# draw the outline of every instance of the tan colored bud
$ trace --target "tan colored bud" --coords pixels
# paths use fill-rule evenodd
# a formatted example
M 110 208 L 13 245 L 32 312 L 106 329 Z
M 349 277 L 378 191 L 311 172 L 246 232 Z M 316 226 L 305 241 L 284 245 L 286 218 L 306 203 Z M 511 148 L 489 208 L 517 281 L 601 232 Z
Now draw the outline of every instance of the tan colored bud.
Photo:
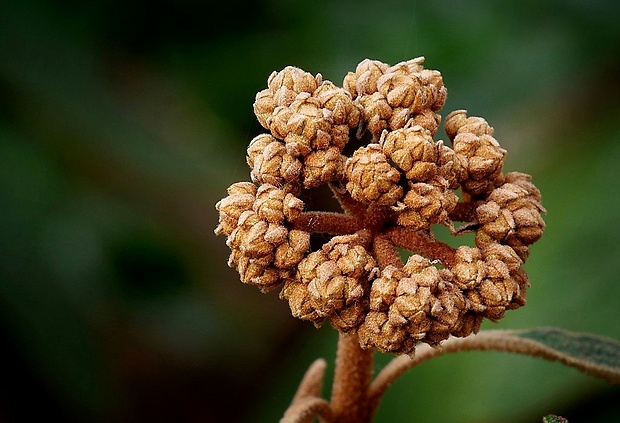
M 367 129 L 374 137 L 378 139 L 382 132 L 389 127 L 389 122 L 392 117 L 393 111 L 387 101 L 381 93 L 375 92 L 374 93 L 360 97 L 358 101 L 363 109 L 363 113 L 364 119 Z
M 453 149 L 460 161 L 463 171 L 461 185 L 464 191 L 475 196 L 483 196 L 491 191 L 495 187 L 503 183 L 502 169 L 506 152 L 492 135 L 493 130 L 483 118 L 475 117 L 467 117 L 465 110 L 458 110 L 449 114 L 446 119 L 445 128 L 448 135 L 452 140 Z
M 443 105 L 447 95 L 447 91 L 443 84 L 443 80 L 439 71 L 427 69 L 423 68 L 424 57 L 420 57 L 406 61 L 401 62 L 389 68 L 384 74 L 393 73 L 399 75 L 405 75 L 416 79 L 418 87 L 415 99 L 412 105 L 406 106 L 411 108 L 413 113 L 419 113 L 421 110 L 428 109 L 435 111 L 440 109 Z M 378 88 L 382 84 L 378 82 Z M 377 89 L 381 92 L 381 87 Z
M 248 151 L 247 162 L 251 169 L 251 177 L 254 182 L 270 184 L 290 192 L 296 193 L 299 191 L 302 168 L 302 164 L 300 160 L 288 154 L 284 144 L 276 139 L 271 134 L 261 134 L 253 139 L 248 147 Z
M 527 195 L 526 196 L 529 200 L 536 204 L 537 207 L 541 209 L 542 212 L 546 212 L 544 208 L 540 202 L 541 200 L 541 195 L 540 191 L 531 181 L 531 176 L 527 174 L 519 172 L 510 172 L 505 175 L 505 183 L 510 183 L 520 187 L 521 188 L 526 191 Z
M 424 183 L 419 183 L 410 183 L 410 188 L 407 192 L 402 202 L 397 204 L 393 209 L 399 212 L 397 222 L 401 226 L 423 229 L 428 229 L 432 223 L 445 223 L 449 222 L 449 213 L 455 208 L 459 198 L 452 191 L 444 189 L 432 184 Z
M 315 76 L 299 68 L 291 66 L 288 66 L 278 72 L 273 72 L 268 79 L 268 86 L 271 91 L 275 92 L 283 86 L 296 93 L 297 94 L 302 92 L 311 93 L 315 91 L 322 81 L 320 73 Z
M 440 72 L 436 70 L 424 69 L 419 74 L 427 91 L 426 98 L 431 99 L 427 102 L 429 110 L 436 111 L 444 106 L 447 96 L 447 90 L 443 83 L 443 79 Z
M 284 140 L 286 144 L 287 152 L 294 157 L 305 156 L 314 150 L 327 149 L 333 144 L 331 133 L 333 128 L 327 118 L 329 112 L 320 106 L 319 100 L 313 97 L 300 95 L 289 107 L 276 107 L 272 115 L 267 120 L 267 125 L 274 137 Z M 344 142 L 339 139 L 340 144 Z
M 540 192 L 529 180 L 529 175 L 518 173 L 509 173 L 505 183 L 492 191 L 489 195 L 486 202 L 476 209 L 476 216 L 481 225 L 477 235 L 477 242 L 481 244 L 492 242 L 504 243 L 519 249 L 520 256 L 523 260 L 527 255 L 527 247 L 540 239 L 545 228 L 545 223 L 541 215 L 545 210 L 540 202 Z
M 453 140 L 459 132 L 468 133 L 472 133 L 479 136 L 484 135 L 493 135 L 493 130 L 483 118 L 477 117 L 467 117 L 467 111 L 462 109 L 450 112 L 446 118 L 444 127 L 447 134 L 450 139 Z
M 460 185 L 463 173 L 463 168 L 461 167 L 461 163 L 457 155 L 451 148 L 444 145 L 443 141 L 439 141 L 434 145 L 436 145 L 438 156 L 437 162 L 438 168 L 438 173 L 436 179 L 443 185 L 452 190 L 457 189 Z
M 270 130 L 268 120 L 278 106 L 288 107 L 300 93 L 312 94 L 318 86 L 323 81 L 319 73 L 316 77 L 296 67 L 289 66 L 278 72 L 273 72 L 268 79 L 268 88 L 257 93 L 254 105 L 254 111 L 257 118 L 263 127 Z
M 313 151 L 304 158 L 303 177 L 303 184 L 305 189 L 313 188 L 325 183 L 342 180 L 344 176 L 344 166 L 346 157 L 342 155 L 337 147 L 332 147 L 328 149 Z
M 506 152 L 492 136 L 484 134 L 480 136 L 472 133 L 460 132 L 455 138 L 453 142 L 453 148 L 461 163 L 464 173 L 463 179 L 461 185 L 464 191 L 476 196 L 481 196 L 487 194 L 495 188 L 503 183 L 503 178 L 502 171 Z
M 300 319 L 313 322 L 316 327 L 320 327 L 326 318 L 326 316 L 320 314 L 311 304 L 311 296 L 307 289 L 307 285 L 296 277 L 287 279 L 279 295 L 282 300 L 287 300 L 293 316 Z
M 265 129 L 269 129 L 267 122 L 267 120 L 272 114 L 277 105 L 274 95 L 269 89 L 260 91 L 256 94 L 255 99 L 253 106 L 254 113 L 257 118 L 259 122 Z
M 408 354 L 413 354 L 418 339 L 411 338 L 402 326 L 393 324 L 389 319 L 385 312 L 370 311 L 366 316 L 364 321 L 360 326 L 357 331 L 362 347 L 366 348 L 375 347 L 383 353 Z
M 418 125 L 420 126 L 429 132 L 431 136 L 435 136 L 441 121 L 441 116 L 434 112 L 429 109 L 424 109 L 420 113 L 414 114 L 411 118 L 411 122 L 406 122 L 403 126 L 408 126 L 410 127 Z
M 309 294 L 310 304 L 316 311 L 317 316 L 330 318 L 331 324 L 344 331 L 350 330 L 361 323 L 365 310 L 360 311 L 360 305 L 366 308 L 363 298 L 369 290 L 369 279 L 374 278 L 377 272 L 376 266 L 373 258 L 361 245 L 353 245 L 358 236 L 336 236 L 320 250 L 309 254 L 299 264 L 297 277 L 306 287 Z M 347 321 L 353 326 L 347 327 L 341 326 Z
M 422 109 L 417 95 L 421 87 L 421 82 L 417 76 L 408 74 L 392 72 L 388 72 L 380 77 L 377 82 L 377 90 L 384 96 L 391 107 L 404 107 L 408 108 L 414 105 L 414 101 L 419 108 L 418 111 Z
M 240 275 L 240 280 L 244 283 L 257 287 L 261 292 L 266 293 L 271 291 L 281 285 L 284 280 L 282 276 L 283 272 L 269 264 L 265 264 L 265 262 L 271 262 L 270 257 L 254 258 L 242 257 L 237 265 L 237 269 Z
M 516 308 L 525 303 L 525 295 L 524 291 L 528 282 L 522 277 L 520 268 L 522 261 L 511 247 L 498 244 L 487 244 L 481 250 L 484 261 L 484 278 L 476 289 L 479 295 L 477 305 L 483 308 L 482 315 L 492 320 L 497 320 L 502 318 L 506 310 Z
M 374 281 L 371 290 L 371 310 L 358 331 L 362 344 L 366 346 L 373 345 L 385 352 L 400 353 L 411 353 L 416 342 L 420 341 L 435 345 L 449 336 L 452 331 L 462 330 L 462 318 L 467 310 L 467 302 L 459 288 L 450 281 L 441 280 L 445 272 L 441 272 L 424 257 L 413 254 L 401 270 L 390 266 L 386 267 L 379 278 Z
M 377 81 L 381 75 L 385 73 L 389 67 L 389 65 L 376 60 L 365 59 L 357 65 L 355 72 L 348 72 L 343 81 L 343 87 L 351 94 L 353 98 L 374 93 L 377 91 Z
M 435 71 L 426 70 L 426 72 L 417 72 L 406 74 L 399 72 L 388 72 L 380 77 L 377 82 L 377 89 L 387 100 L 391 107 L 404 107 L 408 109 L 410 114 L 414 114 L 419 113 L 426 109 L 434 110 L 439 110 L 444 104 L 447 93 L 445 89 L 439 72 Z
M 238 249 L 243 256 L 253 258 L 263 257 L 272 253 L 274 245 L 264 239 L 269 227 L 269 223 L 261 219 L 258 214 L 253 211 L 245 211 L 240 217 L 238 221 L 238 225 L 228 238 L 226 244 L 233 250 Z
M 277 268 L 286 269 L 294 269 L 304 257 L 310 248 L 310 233 L 296 229 L 288 231 L 286 240 L 275 249 L 275 254 L 274 263 Z
M 390 165 L 387 160 L 386 156 L 383 152 L 380 145 L 376 144 L 370 144 L 365 147 L 362 147 L 355 151 L 352 157 L 347 160 L 345 168 L 345 176 L 347 181 L 346 188 L 355 200 L 365 203 L 375 203 L 381 205 L 392 205 L 401 198 L 403 194 L 403 190 L 399 183 L 401 175 L 399 171 Z
M 420 126 L 415 126 L 386 133 L 381 137 L 380 142 L 384 152 L 399 169 L 404 172 L 407 179 L 416 182 L 427 182 L 435 178 L 437 170 L 438 151 L 430 133 Z
M 458 337 L 465 337 L 474 334 L 478 333 L 483 320 L 483 316 L 475 312 L 471 311 L 468 311 L 461 317 L 459 326 L 451 331 L 451 335 Z
M 358 105 L 354 103 L 349 93 L 342 88 L 336 86 L 329 81 L 324 81 L 313 94 L 319 101 L 319 102 L 324 109 L 329 111 L 328 118 L 333 125 L 345 125 L 349 128 L 353 128 L 358 125 L 361 115 L 361 111 Z
M 227 239 L 227 244 L 231 250 L 228 265 L 234 268 L 239 272 L 241 281 L 248 284 L 256 286 L 263 292 L 268 292 L 284 282 L 281 278 L 285 271 L 274 266 L 274 252 L 278 252 L 277 248 L 284 248 L 289 238 L 288 230 L 283 226 L 260 219 L 257 213 L 253 211 L 246 211 L 239 217 L 239 224 Z
M 256 195 L 256 199 L 253 206 L 253 210 L 257 212 L 258 216 L 266 221 L 274 223 L 283 223 L 285 220 L 290 222 L 300 215 L 304 208 L 304 203 L 292 194 L 269 184 L 263 184 L 258 189 Z
M 466 246 L 461 246 L 457 248 L 455 255 L 455 263 L 451 270 L 454 276 L 454 282 L 462 289 L 475 289 L 481 282 L 485 275 L 484 261 L 482 259 L 482 254 L 478 248 Z
M 219 224 L 215 230 L 216 235 L 222 234 L 229 236 L 237 226 L 239 218 L 243 212 L 251 210 L 254 202 L 257 189 L 256 185 L 250 182 L 240 182 L 232 185 L 228 188 L 228 196 L 216 203 L 216 208 L 219 213 Z
M 406 275 L 402 269 L 391 265 L 389 265 L 383 269 L 382 269 L 380 277 L 379 277 L 373 281 L 370 292 L 370 309 L 374 311 L 387 311 L 390 305 L 393 303 L 396 296 L 396 290 L 400 279 L 404 278 Z

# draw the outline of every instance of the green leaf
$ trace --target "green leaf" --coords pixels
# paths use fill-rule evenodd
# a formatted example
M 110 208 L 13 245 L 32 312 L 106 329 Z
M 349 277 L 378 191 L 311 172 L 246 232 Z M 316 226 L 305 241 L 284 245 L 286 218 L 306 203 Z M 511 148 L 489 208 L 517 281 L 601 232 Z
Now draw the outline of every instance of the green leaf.
M 603 378 L 613 383 L 620 383 L 620 342 L 612 339 L 591 334 L 571 332 L 556 328 L 537 328 L 512 332 L 518 337 L 536 344 L 536 348 L 532 350 L 533 355 L 540 355 L 546 358 L 558 360 L 565 364 L 576 368 L 592 375 Z
M 562 417 L 554 415 L 549 415 L 544 417 L 543 418 L 543 423 L 568 423 L 568 420 Z

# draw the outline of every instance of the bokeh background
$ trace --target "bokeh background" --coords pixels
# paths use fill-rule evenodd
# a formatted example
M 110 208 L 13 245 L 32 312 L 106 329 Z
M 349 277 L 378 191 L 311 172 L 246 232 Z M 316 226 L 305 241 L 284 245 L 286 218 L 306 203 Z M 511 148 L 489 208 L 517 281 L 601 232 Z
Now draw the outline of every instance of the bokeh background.
M 550 326 L 620 338 L 620 24 L 620 4 L 614 0 L 410 1 L 301 1 L 100 0 L 2 0 L 0 12 L 0 422 L 30 422 L 43 410 L 47 420 L 74 422 L 274 422 L 282 415 L 305 368 L 318 356 L 333 362 L 337 334 L 329 327 L 319 329 L 290 317 L 287 303 L 239 282 L 237 274 L 226 266 L 228 252 L 223 239 L 213 235 L 217 217 L 214 206 L 231 183 L 250 178 L 244 151 L 250 139 L 262 132 L 251 111 L 255 93 L 265 87 L 268 74 L 291 64 L 340 84 L 346 72 L 367 56 L 392 64 L 424 54 L 427 67 L 441 71 L 449 93 L 445 111 L 463 108 L 490 121 L 501 144 L 509 151 L 506 169 L 532 173 L 548 210 L 546 235 L 533 248 L 527 266 L 532 282 L 527 306 L 484 328 Z M 376 422 L 532 422 L 551 412 L 575 421 L 620 421 L 620 389 L 557 364 L 509 354 L 473 352 L 439 358 L 409 372 L 387 392 Z M 378 355 L 377 371 L 391 358 Z

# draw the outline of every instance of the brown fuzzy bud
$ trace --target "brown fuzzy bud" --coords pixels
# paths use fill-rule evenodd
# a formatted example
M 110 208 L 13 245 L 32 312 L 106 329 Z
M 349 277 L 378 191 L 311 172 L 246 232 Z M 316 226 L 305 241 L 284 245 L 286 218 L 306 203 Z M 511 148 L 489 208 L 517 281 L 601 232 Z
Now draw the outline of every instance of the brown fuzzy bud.
M 268 88 L 258 93 L 254 104 L 254 111 L 257 118 L 263 127 L 270 130 L 267 120 L 278 106 L 288 107 L 300 93 L 306 93 L 310 94 L 315 91 L 322 81 L 321 75 L 314 76 L 296 67 L 289 66 L 278 72 L 273 72 L 268 79 Z
M 359 103 L 363 109 L 364 120 L 366 124 L 367 129 L 374 137 L 378 139 L 382 132 L 389 127 L 389 122 L 392 117 L 393 111 L 387 101 L 382 95 L 381 93 L 376 92 L 369 95 L 362 96 L 359 100 Z
M 337 147 L 332 147 L 328 149 L 313 151 L 304 158 L 303 177 L 303 184 L 305 189 L 313 188 L 325 183 L 337 181 L 341 180 L 344 176 L 344 166 L 346 157 L 342 155 Z
M 484 134 L 489 135 L 493 135 L 493 130 L 483 118 L 477 117 L 467 117 L 467 111 L 462 109 L 453 111 L 446 116 L 445 130 L 450 140 L 453 140 L 456 136 L 458 132 L 462 132 L 473 133 L 479 136 Z
M 274 244 L 265 239 L 268 230 L 271 230 L 272 240 L 274 235 L 281 241 L 286 235 L 286 229 L 282 226 L 275 224 L 270 225 L 270 223 L 261 219 L 259 215 L 253 211 L 245 211 L 239 218 L 238 225 L 228 238 L 226 243 L 233 251 L 238 249 L 242 256 L 254 258 L 262 257 L 271 254 L 274 248 Z M 281 232 L 277 235 L 273 234 L 273 229 L 283 229 L 284 233 Z
M 447 90 L 443 83 L 443 79 L 440 72 L 436 70 L 425 69 L 420 72 L 420 79 L 421 77 L 426 93 L 422 96 L 427 99 L 425 102 L 432 111 L 436 111 L 440 109 L 444 106 L 447 96 Z
M 348 128 L 353 128 L 358 125 L 361 115 L 361 111 L 358 105 L 354 103 L 349 93 L 342 88 L 336 86 L 329 81 L 324 81 L 312 95 L 316 97 L 323 108 L 329 111 L 328 118 L 333 125 L 344 125 Z
M 428 182 L 436 177 L 438 153 L 435 143 L 430 135 L 425 129 L 420 126 L 415 126 L 386 133 L 381 137 L 380 142 L 384 152 L 397 167 L 404 172 L 407 179 L 416 182 Z
M 352 96 L 354 98 L 359 96 L 371 94 L 377 91 L 377 80 L 388 70 L 389 65 L 376 60 L 365 59 L 357 65 L 355 72 L 348 72 L 343 81 L 343 86 Z
M 484 277 L 476 289 L 479 294 L 480 304 L 484 307 L 483 316 L 493 320 L 502 319 L 506 309 L 513 309 L 523 304 L 525 296 L 523 291 L 526 289 L 528 281 L 520 277 L 520 268 L 522 261 L 511 247 L 498 244 L 488 244 L 481 250 L 484 262 Z
M 268 79 L 268 88 L 273 92 L 275 92 L 279 89 L 284 86 L 297 94 L 302 92 L 311 93 L 315 91 L 322 81 L 320 73 L 315 76 L 299 68 L 291 66 L 288 66 L 279 72 L 272 72 Z
M 263 184 L 257 190 L 255 202 L 252 209 L 257 212 L 258 216 L 268 222 L 282 224 L 285 220 L 290 222 L 300 215 L 304 208 L 304 203 L 292 194 L 269 184 Z
M 369 289 L 369 279 L 374 277 L 377 271 L 375 262 L 371 255 L 360 245 L 354 244 L 358 237 L 355 235 L 334 237 L 329 243 L 325 244 L 321 250 L 311 253 L 299 263 L 297 279 L 306 286 L 311 305 L 316 311 L 317 316 L 321 318 L 329 317 L 332 324 L 338 329 L 344 331 L 350 330 L 360 324 L 366 310 L 362 299 Z
M 522 260 L 527 256 L 527 246 L 533 244 L 541 237 L 545 227 L 545 223 L 540 214 L 545 211 L 540 202 L 540 192 L 530 181 L 529 175 L 514 172 L 507 175 L 507 182 L 492 191 L 489 195 L 486 202 L 476 209 L 476 216 L 481 225 L 476 237 L 477 243 L 482 244 L 493 242 L 505 243 L 518 249 Z
M 369 311 L 362 324 L 357 331 L 361 344 L 363 348 L 369 348 L 374 347 L 384 353 L 407 354 L 413 354 L 416 344 L 418 340 L 409 336 L 404 327 L 391 322 L 386 312 Z
M 481 282 L 485 275 L 484 263 L 482 259 L 482 254 L 478 248 L 466 246 L 461 246 L 457 248 L 455 255 L 455 263 L 451 270 L 454 276 L 453 281 L 462 289 L 475 289 Z
M 259 183 L 265 183 L 273 185 L 288 191 L 296 193 L 299 189 L 302 169 L 302 164 L 300 160 L 288 154 L 284 144 L 276 139 L 271 134 L 261 134 L 254 138 L 250 143 L 247 150 L 247 162 L 251 169 L 251 176 L 253 181 Z
M 463 170 L 459 159 L 455 152 L 450 148 L 444 145 L 442 141 L 438 141 L 436 144 L 438 159 L 437 158 L 438 171 L 437 180 L 443 185 L 450 189 L 456 189 L 460 186 L 460 182 L 463 176 Z
M 483 316 L 475 312 L 471 311 L 467 311 L 461 316 L 459 325 L 451 331 L 451 335 L 458 337 L 466 337 L 472 334 L 478 333 L 483 320 Z
M 346 188 L 355 200 L 365 203 L 369 203 L 373 202 L 380 205 L 392 205 L 402 197 L 403 193 L 403 188 L 398 185 L 401 176 L 400 172 L 389 164 L 385 155 L 382 150 L 380 145 L 376 144 L 369 144 L 356 150 L 352 157 L 347 160 L 345 169 L 345 173 L 347 181 Z
M 377 91 L 381 93 L 392 107 L 403 107 L 408 109 L 410 114 L 415 114 L 427 109 L 435 111 L 440 109 L 444 104 L 447 92 L 443 84 L 441 76 L 439 72 L 430 70 L 423 70 L 407 73 L 400 71 L 395 71 L 391 68 L 377 80 Z
M 257 258 L 241 257 L 236 266 L 240 276 L 240 280 L 244 283 L 257 287 L 261 292 L 266 293 L 271 291 L 281 285 L 285 279 L 289 272 L 278 269 L 271 265 L 271 256 Z
M 397 221 L 398 225 L 421 229 L 428 229 L 431 223 L 445 223 L 449 222 L 449 213 L 455 208 L 459 198 L 451 191 L 432 184 L 424 183 L 410 183 L 410 187 L 403 200 L 394 207 L 394 210 L 399 212 Z
M 320 106 L 319 100 L 309 95 L 299 95 L 295 101 L 288 107 L 277 107 L 267 121 L 268 128 L 275 137 L 285 141 L 288 154 L 295 157 L 308 155 L 312 150 L 327 149 L 332 145 L 333 141 L 331 136 L 332 126 L 326 118 L 328 111 Z
M 492 135 L 493 129 L 481 118 L 466 118 L 463 110 L 450 113 L 446 119 L 446 132 L 452 137 L 453 149 L 459 158 L 463 169 L 461 185 L 464 191 L 475 196 L 483 196 L 487 194 L 495 187 L 503 183 L 502 169 L 506 152 Z
M 441 116 L 434 112 L 429 109 L 426 109 L 417 114 L 416 114 L 407 122 L 402 126 L 413 126 L 418 125 L 420 126 L 429 132 L 431 136 L 435 136 L 441 121 Z
M 400 279 L 406 277 L 405 272 L 400 268 L 390 265 L 381 270 L 381 275 L 373 281 L 370 292 L 370 309 L 374 311 L 387 311 L 393 302 L 396 295 L 396 290 Z
M 326 316 L 320 314 L 313 306 L 311 302 L 311 298 L 308 292 L 306 284 L 301 281 L 297 277 L 287 279 L 279 295 L 280 298 L 288 301 L 291 312 L 294 317 L 304 320 L 313 322 L 316 327 L 320 327 L 326 318 Z
M 449 336 L 451 331 L 461 327 L 460 319 L 466 311 L 466 301 L 460 290 L 452 282 L 442 280 L 439 270 L 426 259 L 418 255 L 411 255 L 402 270 L 387 266 L 371 288 L 371 311 L 358 331 L 363 345 L 373 345 L 385 352 L 409 353 L 413 351 L 416 342 L 420 341 L 435 345 Z M 377 289 L 374 284 L 378 283 Z
M 229 236 L 237 226 L 238 220 L 242 213 L 251 209 L 254 202 L 257 189 L 256 185 L 250 182 L 239 182 L 230 186 L 227 191 L 229 195 L 216 203 L 216 208 L 219 212 L 219 224 L 215 230 L 216 235 L 222 234 Z
M 283 226 L 262 220 L 255 211 L 245 211 L 239 218 L 238 225 L 227 239 L 227 244 L 231 250 L 228 265 L 237 269 L 242 282 L 257 286 L 261 291 L 266 292 L 272 290 L 282 282 L 280 279 L 281 271 L 273 265 L 274 257 L 274 250 L 279 246 L 285 245 L 288 238 L 288 230 Z
M 307 232 L 293 229 L 288 232 L 286 240 L 275 248 L 275 254 L 274 263 L 277 268 L 284 269 L 292 269 L 296 267 L 306 254 L 310 247 L 310 234 Z

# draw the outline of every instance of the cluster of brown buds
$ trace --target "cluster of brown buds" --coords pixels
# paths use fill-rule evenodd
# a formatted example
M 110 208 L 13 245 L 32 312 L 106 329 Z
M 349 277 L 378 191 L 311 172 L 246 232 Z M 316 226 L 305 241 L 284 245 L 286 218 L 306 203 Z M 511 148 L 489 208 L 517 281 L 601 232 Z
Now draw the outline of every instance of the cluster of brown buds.
M 448 114 L 443 125 L 452 147 L 434 139 L 441 120 L 439 113 L 447 96 L 440 72 L 423 68 L 423 57 L 393 65 L 366 59 L 345 76 L 342 88 L 293 66 L 271 74 L 267 88 L 257 94 L 253 109 L 260 123 L 268 132 L 253 138 L 246 152 L 252 182 L 238 182 L 228 188 L 228 196 L 217 203 L 220 218 L 216 233 L 226 235 L 231 252 L 228 264 L 239 272 L 242 281 L 267 292 L 283 285 L 279 297 L 288 300 L 293 316 L 321 325 L 326 320 L 341 333 L 356 331 L 362 347 L 375 347 L 384 352 L 412 354 L 418 341 L 436 345 L 451 335 L 462 337 L 478 331 L 483 317 L 496 321 L 508 310 L 523 306 L 529 281 L 522 266 L 529 254 L 529 246 L 540 238 L 544 229 L 540 192 L 523 172 L 502 173 L 506 152 L 493 136 L 493 128 L 481 117 L 468 117 L 463 109 Z M 343 212 L 312 211 L 305 206 L 320 185 L 329 185 Z M 475 231 L 475 246 L 453 247 L 433 236 L 433 225 L 445 225 L 454 236 Z

